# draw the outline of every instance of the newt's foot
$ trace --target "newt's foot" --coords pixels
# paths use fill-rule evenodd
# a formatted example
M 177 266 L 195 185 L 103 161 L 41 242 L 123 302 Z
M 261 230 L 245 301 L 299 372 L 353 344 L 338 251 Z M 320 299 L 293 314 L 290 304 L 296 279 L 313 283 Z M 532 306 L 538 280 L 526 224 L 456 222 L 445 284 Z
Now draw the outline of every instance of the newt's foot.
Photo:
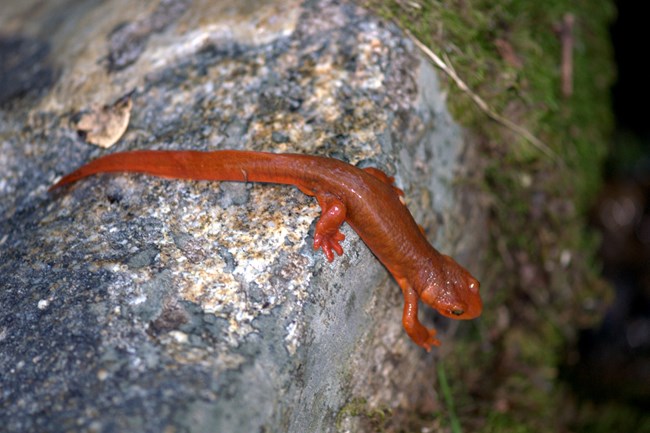
M 316 224 L 314 236 L 314 249 L 322 248 L 329 262 L 333 262 L 334 256 L 333 251 L 335 251 L 339 256 L 343 254 L 343 249 L 340 243 L 346 238 L 340 230 L 340 227 L 345 220 L 346 214 L 346 208 L 344 203 L 334 196 L 320 196 L 316 195 L 322 210 L 321 217 Z
M 336 232 L 332 233 L 320 232 L 317 230 L 314 236 L 314 250 L 321 248 L 326 256 L 329 262 L 332 262 L 334 258 L 334 250 L 340 257 L 343 253 L 343 249 L 339 242 L 343 241 L 346 236 L 337 229 Z
M 417 344 L 427 350 L 427 352 L 430 352 L 433 346 L 440 346 L 441 342 L 435 337 L 436 333 L 435 329 L 426 329 L 428 335 L 425 339 L 418 341 L 419 340 L 414 340 L 416 344 Z

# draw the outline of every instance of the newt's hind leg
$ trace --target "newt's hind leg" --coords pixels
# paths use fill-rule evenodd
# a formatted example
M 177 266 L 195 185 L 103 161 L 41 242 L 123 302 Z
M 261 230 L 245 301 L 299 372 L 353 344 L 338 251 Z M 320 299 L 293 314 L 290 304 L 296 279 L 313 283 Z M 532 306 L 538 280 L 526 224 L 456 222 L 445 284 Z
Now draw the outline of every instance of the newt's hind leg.
M 404 192 L 399 188 L 395 186 L 395 181 L 394 177 L 388 175 L 381 170 L 373 167 L 367 167 L 362 169 L 363 170 L 385 183 L 393 188 L 394 192 L 400 197 L 404 197 Z
M 314 237 L 314 249 L 321 248 L 329 261 L 332 262 L 334 258 L 333 250 L 340 256 L 343 254 L 343 248 L 339 243 L 345 239 L 345 235 L 340 232 L 340 227 L 346 219 L 346 208 L 343 202 L 331 195 L 315 195 L 322 210 L 321 216 L 316 225 Z

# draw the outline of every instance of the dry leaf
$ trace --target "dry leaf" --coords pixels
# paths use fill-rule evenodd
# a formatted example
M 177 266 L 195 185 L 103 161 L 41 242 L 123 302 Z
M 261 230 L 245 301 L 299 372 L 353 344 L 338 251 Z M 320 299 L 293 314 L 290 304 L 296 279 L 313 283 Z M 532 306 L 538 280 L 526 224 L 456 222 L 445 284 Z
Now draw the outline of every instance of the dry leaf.
M 109 148 L 119 140 L 126 130 L 129 123 L 132 106 L 131 93 L 120 98 L 112 105 L 94 109 L 81 115 L 76 123 L 76 129 L 85 136 L 86 141 L 104 148 Z
M 504 39 L 496 39 L 494 43 L 502 59 L 512 66 L 519 69 L 523 67 L 523 63 L 519 56 L 516 53 L 513 47 L 510 42 Z

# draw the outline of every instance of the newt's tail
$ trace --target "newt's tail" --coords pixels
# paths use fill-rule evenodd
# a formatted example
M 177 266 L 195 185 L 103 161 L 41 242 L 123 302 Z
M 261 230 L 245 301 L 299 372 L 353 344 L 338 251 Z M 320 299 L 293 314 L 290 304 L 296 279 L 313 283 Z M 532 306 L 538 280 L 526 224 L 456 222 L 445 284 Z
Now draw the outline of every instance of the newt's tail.
M 52 190 L 94 174 L 116 172 L 127 173 L 141 173 L 166 178 L 196 180 L 247 181 L 286 183 L 295 184 L 295 180 L 282 179 L 273 168 L 278 166 L 283 158 L 278 155 L 268 153 L 226 150 L 209 152 L 197 151 L 170 151 L 140 150 L 110 154 L 96 159 L 65 176 L 49 189 Z

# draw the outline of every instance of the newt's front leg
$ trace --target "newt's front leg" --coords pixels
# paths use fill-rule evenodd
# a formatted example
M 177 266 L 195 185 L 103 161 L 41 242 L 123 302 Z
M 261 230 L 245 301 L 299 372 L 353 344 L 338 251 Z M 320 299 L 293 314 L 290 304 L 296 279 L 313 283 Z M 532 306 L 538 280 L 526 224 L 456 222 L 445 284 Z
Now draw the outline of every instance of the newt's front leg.
M 429 329 L 422 325 L 418 318 L 418 296 L 415 290 L 410 287 L 406 281 L 398 281 L 402 289 L 405 301 L 402 320 L 404 329 L 414 342 L 428 351 L 434 346 L 440 346 L 440 341 L 435 336 L 437 332 L 433 329 Z

